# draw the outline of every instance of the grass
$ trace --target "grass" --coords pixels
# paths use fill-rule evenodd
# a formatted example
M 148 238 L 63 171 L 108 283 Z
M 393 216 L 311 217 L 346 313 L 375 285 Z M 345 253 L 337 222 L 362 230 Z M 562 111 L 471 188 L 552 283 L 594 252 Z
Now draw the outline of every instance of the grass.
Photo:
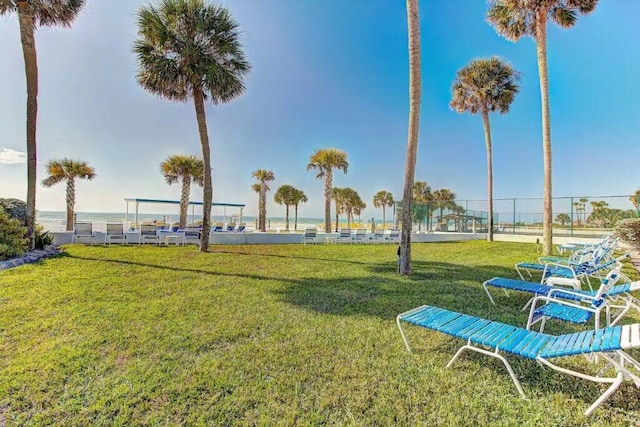
M 413 244 L 413 275 L 409 278 L 396 274 L 396 246 L 351 245 L 272 245 L 217 246 L 204 255 L 193 247 L 106 247 L 68 246 L 61 256 L 0 273 L 0 425 L 468 425 L 628 425 L 640 419 L 639 391 L 627 383 L 606 404 L 587 419 L 582 414 L 604 387 L 544 369 L 531 361 L 509 357 L 529 399 L 521 399 L 501 363 L 480 355 L 466 354 L 450 369 L 443 369 L 462 341 L 409 325 L 406 329 L 415 352 L 407 353 L 395 323 L 396 314 L 426 303 L 517 325 L 525 325 L 527 315 L 519 310 L 528 297 L 523 294 L 497 295 L 498 306 L 491 305 L 480 283 L 494 276 L 515 277 L 514 262 L 536 259 L 535 244 L 477 242 Z M 552 322 L 546 327 L 550 333 L 563 333 L 577 328 Z M 594 371 L 582 357 L 570 360 L 572 367 Z

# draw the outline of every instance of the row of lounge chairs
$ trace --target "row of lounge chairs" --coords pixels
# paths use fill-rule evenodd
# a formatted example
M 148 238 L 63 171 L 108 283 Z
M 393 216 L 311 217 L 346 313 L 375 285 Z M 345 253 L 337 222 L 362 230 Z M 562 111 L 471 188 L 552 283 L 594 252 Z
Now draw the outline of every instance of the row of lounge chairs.
M 190 227 L 173 231 L 166 229 L 160 229 L 154 224 L 144 224 L 140 225 L 135 241 L 130 242 L 125 231 L 123 223 L 106 223 L 106 231 L 104 234 L 96 233 L 91 222 L 75 222 L 73 232 L 72 243 L 101 244 L 110 244 L 115 243 L 122 244 L 133 243 L 141 244 L 152 243 L 154 244 L 167 243 L 171 240 L 177 244 L 183 244 L 190 241 L 195 242 L 199 241 L 201 234 L 201 228 L 195 227 Z M 242 222 L 238 227 L 229 225 L 226 231 L 244 231 L 246 225 Z M 163 231 L 168 236 L 162 236 Z
M 350 228 L 341 228 L 338 234 L 331 233 L 324 236 L 325 241 L 320 241 L 317 228 L 308 228 L 304 230 L 303 239 L 303 243 L 346 243 L 350 244 L 355 243 L 371 243 L 375 244 L 386 243 L 398 243 L 400 238 L 400 232 L 397 230 L 390 230 L 386 233 L 384 229 L 378 229 L 369 234 L 365 228 L 360 228 L 353 230 Z
M 520 395 L 525 397 L 522 387 L 504 354 L 510 354 L 530 359 L 559 372 L 598 383 L 610 385 L 584 412 L 588 416 L 614 393 L 624 381 L 630 381 L 640 389 L 640 363 L 628 354 L 629 349 L 640 348 L 640 324 L 617 325 L 630 310 L 640 311 L 640 302 L 630 293 L 640 289 L 640 281 L 632 282 L 622 274 L 622 260 L 628 256 L 614 258 L 613 254 L 617 241 L 609 235 L 597 245 L 582 250 L 565 259 L 542 257 L 535 263 L 518 263 L 515 268 L 521 280 L 496 277 L 483 282 L 483 286 L 491 302 L 496 304 L 489 288 L 533 294 L 522 310 L 529 310 L 527 325 L 523 328 L 427 305 L 418 307 L 397 316 L 397 324 L 407 350 L 412 351 L 401 324 L 407 323 L 444 333 L 467 341 L 448 362 L 447 369 L 466 349 L 496 358 L 504 364 Z M 557 365 L 555 359 L 584 354 L 590 360 L 603 366 L 596 376 Z M 579 324 L 594 323 L 593 329 L 556 336 L 544 333 L 545 321 L 553 319 Z M 540 283 L 524 281 L 523 272 L 530 278 L 533 271 L 543 272 Z M 594 291 L 588 277 L 600 279 L 600 286 Z M 602 329 L 600 324 L 603 313 L 607 324 Z M 589 285 L 590 290 L 582 290 L 579 284 Z M 535 324 L 539 324 L 539 331 L 531 330 Z

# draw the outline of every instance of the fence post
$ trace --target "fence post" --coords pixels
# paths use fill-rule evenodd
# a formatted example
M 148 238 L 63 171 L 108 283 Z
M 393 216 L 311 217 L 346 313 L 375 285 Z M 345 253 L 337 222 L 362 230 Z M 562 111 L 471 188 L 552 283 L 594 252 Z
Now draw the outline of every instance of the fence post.
M 570 220 L 570 236 L 573 236 L 573 214 L 574 216 L 573 209 L 573 197 L 571 197 L 570 200 L 570 213 L 571 211 Z
M 512 230 L 512 234 L 515 234 L 516 222 L 516 200 L 514 197 L 513 202 L 513 220 L 512 224 L 513 224 Z

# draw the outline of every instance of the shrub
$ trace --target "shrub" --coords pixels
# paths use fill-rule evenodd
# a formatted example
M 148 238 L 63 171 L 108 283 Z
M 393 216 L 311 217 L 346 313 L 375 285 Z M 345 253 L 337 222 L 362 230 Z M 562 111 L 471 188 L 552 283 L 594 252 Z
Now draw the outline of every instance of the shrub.
M 26 220 L 27 216 L 26 211 L 26 203 L 21 200 L 13 198 L 0 198 L 0 209 L 3 211 L 11 218 L 19 220 L 23 225 L 26 224 Z
M 53 241 L 54 237 L 50 235 L 48 231 L 44 231 L 43 226 L 40 225 L 36 225 L 35 232 L 35 239 L 34 241 L 35 249 L 43 249 L 47 246 L 51 245 Z
M 635 249 L 640 250 L 640 218 L 633 218 L 631 219 L 624 219 L 618 222 L 616 226 L 614 234 L 623 241 L 629 244 L 635 248 Z
M 10 218 L 4 211 L 0 211 L 0 260 L 5 260 L 11 258 L 23 256 L 26 252 L 28 248 L 27 239 L 24 237 L 26 233 L 26 228 L 22 225 L 18 219 Z

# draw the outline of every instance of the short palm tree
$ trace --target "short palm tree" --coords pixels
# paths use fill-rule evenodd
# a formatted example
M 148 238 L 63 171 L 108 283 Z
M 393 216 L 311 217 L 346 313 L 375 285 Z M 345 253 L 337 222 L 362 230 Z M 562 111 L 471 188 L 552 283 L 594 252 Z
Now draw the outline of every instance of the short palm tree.
M 335 231 L 338 232 L 339 228 L 339 215 L 347 212 L 347 198 L 346 189 L 342 188 L 334 187 L 332 190 L 332 198 L 334 202 L 335 208 Z M 349 217 L 347 217 L 347 227 L 350 227 Z
M 0 15 L 17 13 L 18 17 L 25 68 L 27 94 L 26 113 L 27 182 L 26 218 L 27 234 L 30 249 L 34 249 L 36 191 L 37 179 L 36 171 L 37 167 L 37 150 L 36 139 L 38 99 L 38 72 L 36 47 L 34 34 L 36 27 L 50 27 L 55 26 L 70 27 L 72 23 L 85 4 L 85 0 L 0 0 Z
M 329 149 L 318 149 L 310 158 L 307 167 L 307 172 L 312 169 L 317 171 L 316 179 L 324 178 L 325 218 L 325 231 L 331 231 L 331 201 L 333 181 L 333 169 L 341 170 L 346 174 L 349 166 L 347 153 L 338 149 L 333 148 Z
M 438 224 L 442 224 L 444 211 L 445 208 L 452 208 L 456 206 L 455 201 L 455 193 L 448 189 L 444 188 L 444 189 L 435 190 L 433 193 L 433 199 L 435 207 L 439 208 Z
M 543 255 L 550 255 L 552 250 L 552 162 L 548 75 L 547 62 L 547 22 L 550 20 L 563 28 L 572 27 L 577 21 L 577 14 L 588 14 L 594 10 L 598 0 L 490 0 L 490 4 L 487 14 L 487 19 L 499 34 L 512 41 L 516 41 L 525 36 L 530 36 L 536 41 L 541 97 L 543 143 L 544 183 L 543 220 Z
M 182 181 L 182 186 L 180 202 L 180 211 L 179 228 L 184 229 L 187 225 L 187 217 L 190 195 L 191 182 L 201 186 L 203 185 L 204 162 L 198 157 L 194 155 L 174 155 L 169 157 L 160 164 L 162 174 L 169 185 Z
M 296 195 L 296 189 L 290 185 L 286 184 L 281 186 L 280 186 L 274 195 L 274 201 L 278 204 L 285 205 L 286 211 L 286 216 L 285 227 L 287 231 L 290 229 L 289 220 L 289 208 L 294 204 Z
M 634 194 L 629 197 L 629 199 L 632 203 L 635 209 L 638 210 L 640 206 L 639 201 L 640 203 L 640 188 L 636 190 Z
M 296 230 L 297 232 L 298 213 L 298 207 L 300 203 L 304 203 L 308 202 L 308 198 L 302 190 L 296 189 L 294 195 L 292 204 L 294 207 L 294 213 L 295 217 L 294 222 L 294 230 Z
M 66 180 L 66 206 L 67 210 L 66 231 L 72 231 L 74 222 L 74 212 L 76 192 L 75 187 L 75 179 L 83 179 L 92 180 L 96 176 L 94 168 L 88 165 L 88 163 L 83 161 L 77 161 L 66 158 L 59 160 L 52 160 L 47 163 L 46 168 L 48 175 L 42 182 L 43 187 L 49 187 Z
M 564 213 L 561 213 L 556 216 L 555 220 L 563 226 L 566 224 L 571 222 L 571 219 L 568 214 Z
M 383 212 L 382 228 L 386 227 L 386 207 L 392 207 L 394 202 L 393 195 L 389 192 L 385 190 L 381 190 L 374 195 L 373 199 L 373 203 L 374 207 L 378 208 L 382 208 Z
M 427 220 L 427 230 L 429 226 L 432 212 L 431 209 L 431 202 L 433 202 L 433 197 L 431 188 L 426 181 L 414 181 L 412 188 L 413 208 L 413 214 L 418 214 L 418 230 L 420 230 L 420 221 L 426 218 Z
M 265 169 L 260 169 L 252 172 L 252 176 L 259 181 L 251 186 L 252 188 L 258 195 L 259 214 L 258 219 L 258 227 L 261 232 L 266 232 L 266 193 L 271 190 L 267 183 L 275 179 L 273 172 Z
M 459 71 L 452 87 L 453 96 L 449 106 L 460 114 L 467 111 L 473 114 L 480 113 L 483 120 L 484 133 L 487 159 L 487 191 L 488 213 L 488 224 L 487 241 L 493 241 L 493 178 L 492 155 L 492 143 L 489 117 L 489 113 L 497 111 L 502 114 L 508 112 L 511 104 L 520 87 L 515 83 L 519 80 L 519 73 L 498 57 L 487 59 L 477 59 L 473 60 Z
M 151 5 L 142 6 L 137 12 L 138 38 L 134 44 L 134 51 L 138 59 L 137 82 L 146 90 L 168 100 L 182 102 L 193 100 L 195 109 L 204 165 L 203 180 L 203 226 L 200 251 L 208 251 L 213 193 L 211 174 L 210 148 L 204 104 L 208 98 L 215 105 L 229 102 L 242 94 L 245 90 L 243 79 L 249 72 L 251 67 L 245 58 L 240 41 L 240 32 L 237 24 L 227 9 L 221 6 L 207 4 L 202 0 L 159 0 L 157 6 Z
M 421 99 L 421 55 L 419 9 L 419 0 L 406 0 L 408 30 L 409 70 L 409 107 L 408 138 L 405 168 L 403 194 L 402 221 L 399 266 L 399 274 L 410 275 L 412 271 L 411 266 L 411 238 L 412 188 L 415 175 L 415 169 L 417 153 Z

